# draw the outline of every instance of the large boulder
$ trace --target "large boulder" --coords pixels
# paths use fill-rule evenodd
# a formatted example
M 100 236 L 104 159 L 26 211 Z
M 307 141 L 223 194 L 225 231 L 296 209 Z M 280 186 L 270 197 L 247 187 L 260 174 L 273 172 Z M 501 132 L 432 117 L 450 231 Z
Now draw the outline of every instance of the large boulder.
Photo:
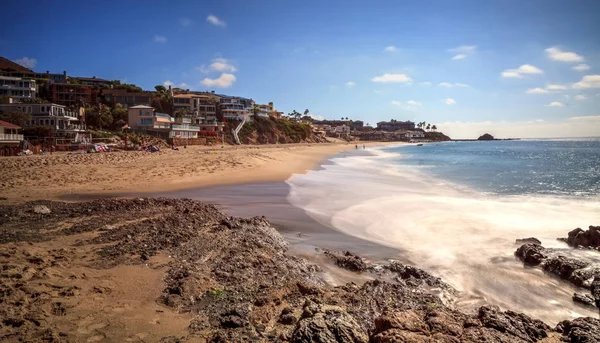
M 351 271 L 358 272 L 363 272 L 367 270 L 367 265 L 360 256 L 354 254 L 348 251 L 342 253 L 337 251 L 325 250 L 324 254 L 334 260 L 336 265 L 340 267 Z
M 483 140 L 485 141 L 490 140 L 494 140 L 494 137 L 491 135 L 487 133 L 485 133 L 485 134 L 479 137 L 478 140 Z
M 595 304 L 599 309 L 600 307 L 600 275 L 597 276 L 596 275 L 591 285 L 591 292 L 593 299 L 594 297 Z
M 589 226 L 589 230 L 584 230 L 580 228 L 575 229 L 569 232 L 566 241 L 568 245 L 573 247 L 600 248 L 600 226 Z
M 586 342 L 584 343 L 600 342 L 600 320 L 595 318 L 585 317 L 581 317 L 570 321 L 566 320 L 559 323 L 556 328 L 556 331 L 561 332 L 565 341 L 572 342 Z
M 552 257 L 545 260 L 542 264 L 542 269 L 559 277 L 562 279 L 570 281 L 572 276 L 575 271 L 587 267 L 589 263 L 579 260 L 560 255 L 558 256 Z
M 500 312 L 496 306 L 484 306 L 479 309 L 478 318 L 485 327 L 496 329 L 497 331 L 510 334 L 528 342 L 533 342 L 547 337 L 548 336 L 546 331 L 550 329 L 550 327 L 540 320 L 533 319 L 524 314 L 511 311 Z
M 516 250 L 515 254 L 520 260 L 524 262 L 525 265 L 532 266 L 536 266 L 541 264 L 546 258 L 545 252 L 545 248 L 538 244 L 528 243 L 523 245 Z
M 341 308 L 333 306 L 324 309 L 324 308 L 308 300 L 304 307 L 302 318 L 297 324 L 290 341 L 300 343 L 341 343 L 345 342 L 354 343 L 368 343 L 368 336 L 354 318 Z
M 538 239 L 534 237 L 527 237 L 529 238 L 517 239 L 516 240 L 515 244 L 526 244 L 528 243 L 541 245 L 541 241 Z

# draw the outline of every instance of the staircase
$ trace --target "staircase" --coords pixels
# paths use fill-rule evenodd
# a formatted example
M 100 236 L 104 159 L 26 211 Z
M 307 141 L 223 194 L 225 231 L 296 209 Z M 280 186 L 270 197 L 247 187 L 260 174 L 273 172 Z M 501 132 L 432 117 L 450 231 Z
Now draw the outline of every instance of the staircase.
M 241 145 L 241 143 L 239 139 L 238 134 L 241 129 L 246 122 L 248 118 L 247 114 L 246 116 L 245 114 L 244 117 L 242 121 L 236 128 L 237 129 L 232 130 L 232 133 L 237 144 L 240 145 Z

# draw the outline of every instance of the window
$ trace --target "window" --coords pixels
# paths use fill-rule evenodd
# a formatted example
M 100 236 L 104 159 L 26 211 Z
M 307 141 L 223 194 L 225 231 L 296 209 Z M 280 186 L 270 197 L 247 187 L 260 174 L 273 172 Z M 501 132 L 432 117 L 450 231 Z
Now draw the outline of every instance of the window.
M 141 125 L 152 125 L 153 123 L 153 119 L 151 118 L 142 118 L 140 122 Z
M 50 120 L 50 125 L 54 125 L 54 120 Z

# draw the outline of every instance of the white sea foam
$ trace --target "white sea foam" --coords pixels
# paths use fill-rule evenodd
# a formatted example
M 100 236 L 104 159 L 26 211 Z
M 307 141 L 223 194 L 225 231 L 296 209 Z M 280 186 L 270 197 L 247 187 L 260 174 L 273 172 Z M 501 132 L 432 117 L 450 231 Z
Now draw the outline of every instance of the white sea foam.
M 288 180 L 290 187 L 289 202 L 300 207 L 317 220 L 351 235 L 400 249 L 400 258 L 441 277 L 465 294 L 465 304 L 474 305 L 486 301 L 508 309 L 522 311 L 553 324 L 563 319 L 584 315 L 598 317 L 598 313 L 574 305 L 571 299 L 574 290 L 570 285 L 550 277 L 535 269 L 527 269 L 514 258 L 515 238 L 537 237 L 545 247 L 566 248 L 556 237 L 564 237 L 573 228 L 600 223 L 600 201 L 587 199 L 521 196 L 493 196 L 455 185 L 450 182 L 426 176 L 418 167 L 404 167 L 391 161 L 401 158 L 397 154 L 384 150 L 375 150 L 374 156 L 353 156 L 332 159 L 333 164 L 323 166 L 322 170 L 295 176 Z M 582 257 L 599 260 L 597 255 L 581 252 Z

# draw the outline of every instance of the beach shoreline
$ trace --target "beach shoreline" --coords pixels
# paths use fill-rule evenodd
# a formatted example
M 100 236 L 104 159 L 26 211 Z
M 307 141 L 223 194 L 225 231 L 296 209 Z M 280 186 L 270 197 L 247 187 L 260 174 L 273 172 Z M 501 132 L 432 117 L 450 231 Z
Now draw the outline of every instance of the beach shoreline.
M 91 154 L 59 153 L 44 155 L 0 158 L 0 197 L 4 203 L 16 203 L 34 200 L 56 200 L 68 195 L 77 194 L 111 195 L 123 193 L 136 193 L 145 194 L 221 185 L 229 185 L 262 182 L 284 181 L 294 174 L 304 173 L 318 166 L 321 161 L 340 152 L 354 149 L 356 144 L 367 147 L 389 145 L 402 143 L 374 142 L 353 143 L 299 144 L 208 147 L 192 146 L 175 151 L 169 149 L 155 153 L 132 151 Z

